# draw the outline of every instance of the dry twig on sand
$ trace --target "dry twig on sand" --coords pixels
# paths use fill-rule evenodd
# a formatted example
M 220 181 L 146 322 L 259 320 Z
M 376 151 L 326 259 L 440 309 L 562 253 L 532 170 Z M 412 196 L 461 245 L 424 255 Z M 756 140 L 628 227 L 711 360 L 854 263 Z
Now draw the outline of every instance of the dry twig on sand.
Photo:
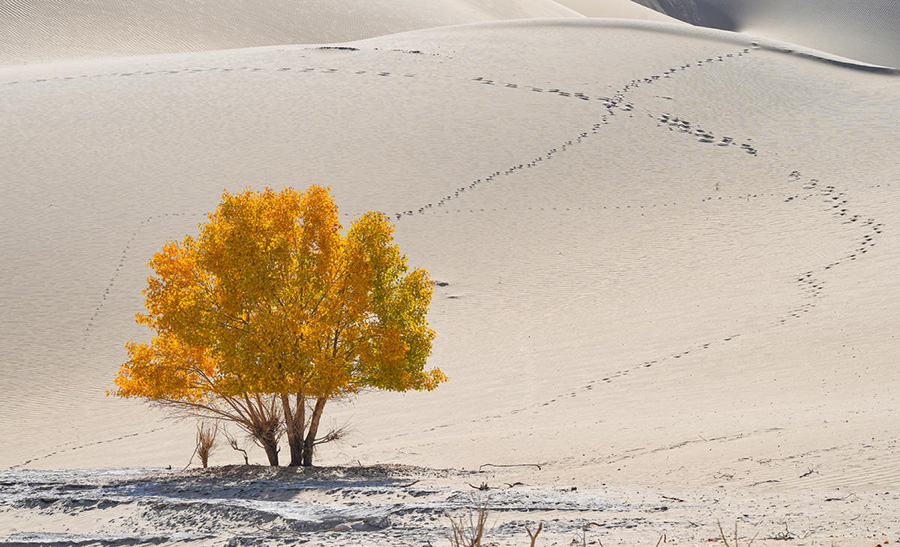
M 592 526 L 596 526 L 602 528 L 603 526 L 596 522 L 589 522 L 582 527 L 582 543 L 583 547 L 587 545 L 586 537 L 586 533 L 588 529 Z M 600 547 L 603 547 L 602 541 L 598 539 L 597 541 Z
M 488 513 L 487 508 L 480 504 L 474 512 L 470 512 L 467 516 L 462 516 L 455 519 L 448 515 L 451 525 L 451 533 L 448 538 L 452 547 L 480 547 L 487 521 Z
M 718 528 L 720 532 L 720 536 L 724 543 L 726 547 L 740 547 L 739 543 L 738 526 L 737 521 L 735 521 L 734 534 L 733 539 L 734 545 L 730 544 L 719 521 L 717 521 Z M 758 535 L 758 531 L 749 541 L 744 547 L 750 547 L 753 543 Z
M 531 541 L 530 547 L 536 547 L 536 541 L 539 535 L 543 528 L 542 522 L 541 524 L 540 522 L 538 527 L 533 534 L 527 525 L 525 528 L 528 534 Z
M 249 465 L 249 461 L 247 451 L 239 446 L 237 442 L 233 437 L 228 434 L 227 430 L 223 430 L 224 433 L 229 442 L 230 445 L 233 450 L 241 452 L 244 458 L 245 465 Z

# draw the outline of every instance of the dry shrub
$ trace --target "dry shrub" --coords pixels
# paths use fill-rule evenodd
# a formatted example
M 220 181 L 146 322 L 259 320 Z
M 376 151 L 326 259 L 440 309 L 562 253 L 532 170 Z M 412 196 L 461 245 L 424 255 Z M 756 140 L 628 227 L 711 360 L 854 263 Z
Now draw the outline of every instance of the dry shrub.
M 218 422 L 216 422 L 212 425 L 206 422 L 200 422 L 197 427 L 196 451 L 200 459 L 203 468 L 208 468 L 208 460 L 215 444 L 216 437 L 219 429 Z
M 735 520 L 734 532 L 733 536 L 732 543 L 730 543 L 722 527 L 721 522 L 717 522 L 719 533 L 720 531 L 720 536 L 726 547 L 742 547 L 739 545 L 738 524 Z M 759 533 L 757 532 L 743 547 L 751 547 L 753 543 L 756 539 Z
M 447 536 L 451 547 L 481 547 L 481 542 L 484 537 L 488 518 L 488 511 L 483 500 L 479 500 L 475 509 L 471 510 L 466 514 L 455 518 L 448 515 L 451 526 L 451 533 Z M 525 528 L 530 540 L 530 546 L 535 547 L 539 535 L 543 529 L 544 524 L 540 523 L 534 532 L 526 525 Z
M 488 511 L 484 505 L 480 504 L 477 508 L 466 515 L 455 518 L 448 515 L 451 525 L 451 533 L 448 538 L 452 547 L 480 547 L 488 517 Z

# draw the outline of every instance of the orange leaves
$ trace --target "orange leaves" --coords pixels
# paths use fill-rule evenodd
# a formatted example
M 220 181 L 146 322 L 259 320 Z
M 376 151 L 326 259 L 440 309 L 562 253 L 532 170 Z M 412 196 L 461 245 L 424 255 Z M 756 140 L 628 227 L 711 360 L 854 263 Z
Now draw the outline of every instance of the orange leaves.
M 131 341 L 125 345 L 130 359 L 120 367 L 119 373 L 114 380 L 118 389 L 113 393 L 122 397 L 140 397 L 157 400 L 162 399 L 180 399 L 192 402 L 199 402 L 207 400 L 210 394 L 208 389 L 209 383 L 215 374 L 216 364 L 205 347 L 183 345 L 176 338 L 169 336 L 156 337 L 149 343 L 137 344 Z
M 130 356 L 115 379 L 118 396 L 191 402 L 222 396 L 296 393 L 308 397 L 333 397 L 370 387 L 396 390 L 433 389 L 447 378 L 438 370 L 425 370 L 434 334 L 427 326 L 426 315 L 431 296 L 431 282 L 425 270 L 410 270 L 392 238 L 393 228 L 382 213 L 368 212 L 356 220 L 343 235 L 337 209 L 327 188 L 313 186 L 301 193 L 291 188 L 222 194 L 222 202 L 200 227 L 199 237 L 167 242 L 148 264 L 154 271 L 144 292 L 146 312 L 136 319 L 158 333 L 151 343 L 126 345 Z

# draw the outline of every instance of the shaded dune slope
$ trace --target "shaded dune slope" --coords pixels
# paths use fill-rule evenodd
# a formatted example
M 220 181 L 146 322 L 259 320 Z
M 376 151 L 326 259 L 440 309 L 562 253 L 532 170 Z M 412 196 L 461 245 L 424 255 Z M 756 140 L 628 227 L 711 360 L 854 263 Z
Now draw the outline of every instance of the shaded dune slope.
M 153 423 L 154 414 L 135 404 L 102 398 L 129 337 L 147 336 L 133 325 L 149 257 L 168 236 L 190 233 L 224 187 L 322 183 L 332 187 L 345 218 L 368 209 L 384 210 L 397 221 L 397 238 L 413 264 L 426 267 L 439 282 L 430 318 L 438 336 L 432 361 L 454 380 L 431 395 L 365 394 L 356 405 L 329 408 L 337 424 L 350 419 L 358 430 L 349 446 L 325 448 L 323 460 L 401 461 L 432 466 L 476 466 L 487 461 L 542 461 L 579 478 L 661 486 L 714 485 L 727 473 L 733 485 L 747 488 L 813 462 L 820 466 L 814 482 L 784 481 L 785 488 L 878 488 L 897 479 L 890 448 L 900 426 L 889 415 L 898 402 L 894 303 L 900 289 L 889 275 L 900 260 L 896 169 L 885 151 L 900 147 L 897 77 L 793 55 L 734 34 L 647 23 L 538 21 L 452 27 L 356 42 L 352 51 L 294 47 L 228 51 L 28 69 L 0 69 L 2 95 L 15 108 L 0 123 L 0 189 L 15 213 L 0 219 L 2 278 L 4 392 L 1 436 L 18 439 L 36 428 L 47 433 L 32 444 L 11 446 L 0 455 L 2 466 L 162 465 L 191 451 L 191 424 Z M 845 473 L 843 469 L 870 469 L 873 453 L 882 456 L 875 473 Z M 605 52 L 602 63 L 582 50 Z
M 570 8 L 587 17 L 608 18 L 618 18 L 667 22 L 676 22 L 680 20 L 663 13 L 628 0 L 560 0 L 559 3 Z
M 900 4 L 892 0 L 868 0 L 860 2 L 849 2 L 845 0 L 806 0 L 786 2 L 778 0 L 634 0 L 639 3 L 691 24 L 763 36 L 801 45 L 872 64 L 900 68 L 900 34 L 896 31 L 900 23 Z
M 0 65 L 49 62 L 66 59 L 212 50 L 283 44 L 342 42 L 418 29 L 483 21 L 540 17 L 579 17 L 577 13 L 550 0 L 500 0 L 487 3 L 469 0 L 420 0 L 413 2 L 378 0 L 367 2 L 320 0 L 268 0 L 248 3 L 241 0 L 215 0 L 211 2 L 169 2 L 134 0 L 93 2 L 85 0 L 41 0 L 33 2 L 4 2 L 0 7 Z

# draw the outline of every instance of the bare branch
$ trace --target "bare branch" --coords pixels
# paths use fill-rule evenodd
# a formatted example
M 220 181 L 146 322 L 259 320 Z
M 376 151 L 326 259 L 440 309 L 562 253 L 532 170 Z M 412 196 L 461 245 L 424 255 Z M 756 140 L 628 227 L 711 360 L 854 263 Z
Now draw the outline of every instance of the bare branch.
M 535 547 L 536 545 L 536 541 L 539 535 L 543 528 L 542 522 L 541 524 L 540 522 L 538 527 L 533 534 L 527 525 L 525 528 L 528 534 L 531 541 L 530 546 Z
M 248 455 L 246 449 L 240 448 L 236 440 L 228 434 L 227 430 L 223 430 L 224 433 L 229 442 L 231 447 L 233 450 L 241 452 L 244 458 L 245 465 L 249 465 Z

